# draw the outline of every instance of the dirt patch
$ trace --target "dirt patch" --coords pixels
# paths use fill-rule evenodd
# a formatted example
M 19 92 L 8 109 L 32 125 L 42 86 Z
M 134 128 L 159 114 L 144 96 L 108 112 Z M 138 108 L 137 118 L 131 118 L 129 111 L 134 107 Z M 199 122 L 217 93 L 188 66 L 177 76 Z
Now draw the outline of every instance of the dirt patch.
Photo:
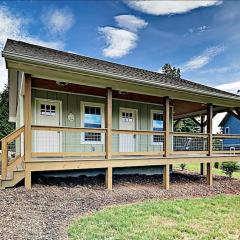
M 42 177 L 34 180 L 33 190 L 27 191 L 21 186 L 16 188 L 0 190 L 0 211 L 1 215 L 0 230 L 0 239 L 4 240 L 7 239 L 27 239 L 31 240 L 40 239 L 49 239 L 54 240 L 67 239 L 67 230 L 69 223 L 79 216 L 96 211 L 110 205 L 138 202 L 148 199 L 176 199 L 211 196 L 222 194 L 240 194 L 240 180 L 235 179 L 231 180 L 225 177 L 218 176 L 214 178 L 214 185 L 210 187 L 206 185 L 206 179 L 198 175 L 194 175 L 190 173 L 183 173 L 179 172 L 171 174 L 171 188 L 169 191 L 162 189 L 162 176 L 157 175 L 153 176 L 142 176 L 138 175 L 124 176 L 114 176 L 114 188 L 112 192 L 104 188 L 104 176 L 94 177 L 64 178 L 46 178 Z

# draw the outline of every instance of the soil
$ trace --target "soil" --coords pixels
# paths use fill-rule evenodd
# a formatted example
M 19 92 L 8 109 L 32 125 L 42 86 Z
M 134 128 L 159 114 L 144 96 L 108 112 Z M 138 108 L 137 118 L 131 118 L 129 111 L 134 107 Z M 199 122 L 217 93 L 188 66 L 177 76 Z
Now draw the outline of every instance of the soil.
M 24 239 L 34 240 L 39 239 L 44 240 L 48 239 L 55 240 L 67 239 L 67 230 L 70 223 L 81 216 L 101 209 L 107 206 L 129 203 L 139 202 L 149 199 L 180 199 L 202 197 L 224 194 L 240 194 L 240 180 L 219 176 L 215 176 L 213 186 L 207 186 L 205 177 L 191 173 L 179 171 L 171 174 L 171 181 L 170 190 L 164 190 L 162 187 L 162 176 L 158 175 L 151 176 L 137 175 L 130 175 L 114 176 L 113 187 L 112 191 L 105 189 L 103 175 L 96 177 L 85 177 L 87 176 L 65 178 L 43 177 L 35 178 L 32 190 L 25 190 L 23 186 L 19 186 L 14 188 L 4 190 L 0 190 L 0 212 L 1 216 L 0 227 L 0 239 L 4 240 L 17 239 L 19 240 Z

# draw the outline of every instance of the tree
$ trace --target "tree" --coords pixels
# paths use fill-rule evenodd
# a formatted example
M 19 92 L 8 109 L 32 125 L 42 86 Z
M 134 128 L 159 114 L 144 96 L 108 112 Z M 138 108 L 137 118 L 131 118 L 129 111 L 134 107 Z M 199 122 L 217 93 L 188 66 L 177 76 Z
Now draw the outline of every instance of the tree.
M 14 123 L 11 123 L 8 121 L 9 117 L 9 93 L 7 85 L 5 85 L 3 90 L 4 91 L 0 92 L 0 139 L 1 139 L 10 133 L 14 130 Z
M 233 172 L 237 171 L 239 168 L 238 163 L 236 162 L 224 162 L 223 164 L 222 162 L 221 168 L 224 173 L 229 176 L 230 180 L 232 177 Z
M 182 120 L 177 124 L 175 131 L 180 132 L 194 132 L 192 133 L 200 132 L 200 128 L 192 119 L 188 118 L 184 119 L 180 119 Z
M 181 72 L 179 68 L 173 67 L 169 64 L 165 64 L 162 68 L 162 70 L 163 74 L 164 74 L 169 77 L 174 78 L 180 78 L 181 76 Z

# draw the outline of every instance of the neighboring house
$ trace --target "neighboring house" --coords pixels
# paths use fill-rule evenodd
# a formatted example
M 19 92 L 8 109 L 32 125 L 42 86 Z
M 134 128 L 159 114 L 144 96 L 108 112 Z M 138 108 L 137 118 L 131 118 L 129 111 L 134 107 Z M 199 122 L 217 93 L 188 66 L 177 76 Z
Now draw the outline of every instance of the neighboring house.
M 8 40 L 2 53 L 9 73 L 9 120 L 16 123 L 16 131 L 2 139 L 2 167 L 1 184 L 2 188 L 13 186 L 25 178 L 25 188 L 31 188 L 31 176 L 33 172 L 69 170 L 102 169 L 106 172 L 106 184 L 108 188 L 112 189 L 112 175 L 117 170 L 127 168 L 131 169 L 162 166 L 164 188 L 169 189 L 169 170 L 171 164 L 182 163 L 207 163 L 207 183 L 212 185 L 211 163 L 226 161 L 240 161 L 240 155 L 233 155 L 224 153 L 218 148 L 213 148 L 214 138 L 220 137 L 212 134 L 212 119 L 215 114 L 235 108 L 239 111 L 240 101 L 240 96 L 182 79 L 170 78 L 162 74 L 96 59 L 47 48 L 12 40 Z M 199 124 L 203 130 L 206 125 L 207 133 L 181 133 L 173 132 L 173 126 L 181 119 L 188 117 L 193 118 L 200 115 L 202 120 Z
M 229 135 L 231 135 L 240 134 L 240 119 L 238 115 L 236 113 L 232 112 L 228 112 L 224 117 L 220 123 L 219 126 L 222 130 L 222 133 Z M 240 150 L 240 139 L 238 138 L 232 138 L 230 139 L 225 139 L 221 141 L 222 149 L 225 150 L 230 150 L 234 152 L 237 150 Z

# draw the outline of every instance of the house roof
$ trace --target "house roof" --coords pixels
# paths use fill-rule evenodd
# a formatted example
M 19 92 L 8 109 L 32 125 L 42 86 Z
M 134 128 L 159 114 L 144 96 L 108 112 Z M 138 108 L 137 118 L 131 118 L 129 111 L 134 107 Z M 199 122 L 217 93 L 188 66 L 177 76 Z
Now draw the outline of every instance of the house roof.
M 219 124 L 218 127 L 223 127 L 231 116 L 234 116 L 229 112 L 227 113 L 226 113 L 222 120 Z
M 73 67 L 77 69 L 122 78 L 127 79 L 127 81 L 152 86 L 173 88 L 174 89 L 180 89 L 198 93 L 200 92 L 205 94 L 224 97 L 234 99 L 240 100 L 240 96 L 200 84 L 188 80 L 177 78 L 170 78 L 165 75 L 160 73 L 137 68 L 97 59 L 57 50 L 35 45 L 24 42 L 8 39 L 2 53 L 3 56 L 7 58 L 13 58 L 25 60 L 34 61 L 44 62 L 50 64 L 60 65 L 66 67 Z
M 231 117 L 238 119 L 240 122 L 240 119 L 232 112 L 227 112 L 220 123 L 219 124 L 218 126 L 221 127 L 223 127 Z

